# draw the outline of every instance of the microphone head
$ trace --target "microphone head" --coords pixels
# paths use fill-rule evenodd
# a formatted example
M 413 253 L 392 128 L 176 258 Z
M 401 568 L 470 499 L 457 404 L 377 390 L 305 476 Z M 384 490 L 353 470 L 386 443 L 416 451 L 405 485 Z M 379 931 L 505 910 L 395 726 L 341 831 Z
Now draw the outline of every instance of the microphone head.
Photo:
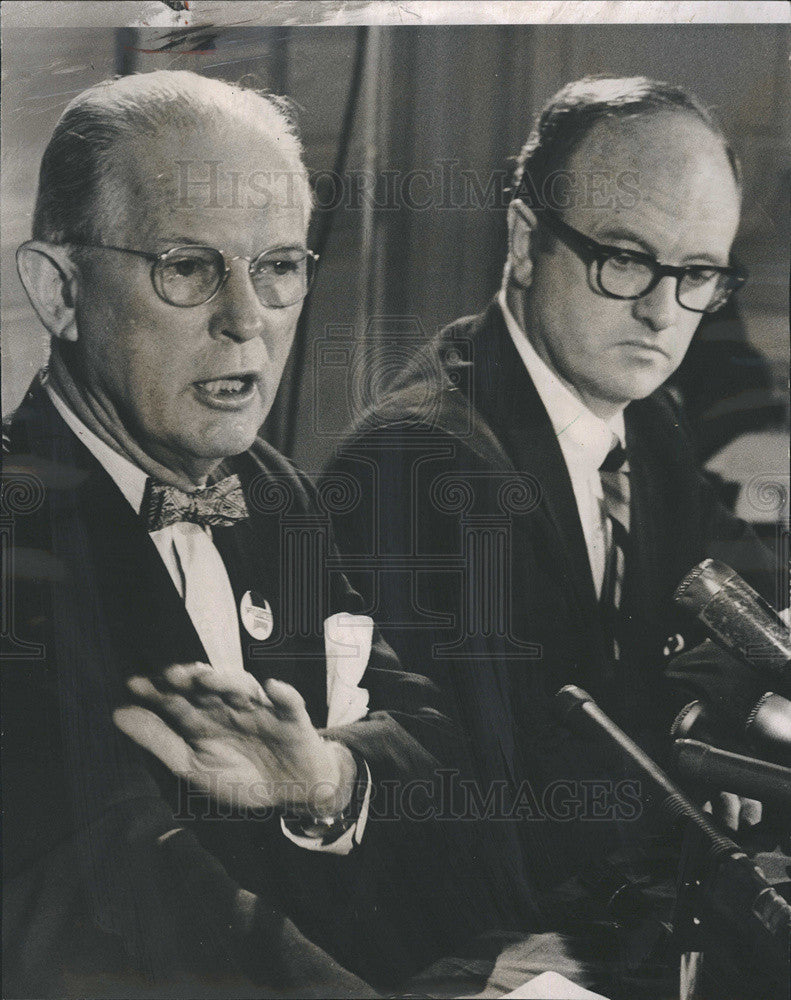
M 677 741 L 693 740 L 716 746 L 722 749 L 745 753 L 748 749 L 743 738 L 739 740 L 739 735 L 744 726 L 739 722 L 735 725 L 723 713 L 697 700 L 685 705 L 677 715 L 670 729 L 670 738 Z
M 700 646 L 682 653 L 669 663 L 664 672 L 664 683 L 669 708 L 677 712 L 695 701 L 705 706 L 706 719 L 697 720 L 699 726 L 704 727 L 712 735 L 729 733 L 736 738 L 743 736 L 745 724 L 756 703 L 766 691 L 767 684 L 754 669 L 737 657 L 708 640 Z M 718 736 L 714 742 L 721 742 Z
M 707 721 L 705 707 L 698 699 L 687 704 L 679 711 L 672 724 L 670 731 L 671 739 L 680 739 L 689 738 L 696 735 L 702 725 Z
M 682 580 L 675 590 L 673 598 L 676 603 L 694 613 L 698 612 L 700 608 L 705 606 L 712 597 L 720 591 L 727 581 L 737 575 L 735 571 L 726 564 L 713 559 L 707 558 L 691 570 Z
M 749 738 L 762 748 L 768 748 L 776 762 L 791 767 L 791 701 L 773 692 L 766 692 L 754 707 L 747 720 L 745 730 Z
M 568 716 L 573 710 L 581 708 L 587 702 L 593 702 L 592 698 L 586 691 L 575 685 L 569 684 L 561 688 L 555 695 L 555 703 L 556 713 L 560 721 L 564 722 Z
M 791 633 L 788 626 L 768 602 L 731 568 L 708 558 L 692 570 L 675 590 L 674 601 L 694 614 L 718 644 L 733 652 L 759 674 L 774 674 L 778 693 L 791 697 Z
M 683 776 L 686 781 L 690 781 L 696 785 L 705 783 L 705 765 L 708 759 L 713 753 L 713 748 L 707 744 L 691 738 L 679 738 L 674 741 L 673 748 L 673 755 L 676 768 Z

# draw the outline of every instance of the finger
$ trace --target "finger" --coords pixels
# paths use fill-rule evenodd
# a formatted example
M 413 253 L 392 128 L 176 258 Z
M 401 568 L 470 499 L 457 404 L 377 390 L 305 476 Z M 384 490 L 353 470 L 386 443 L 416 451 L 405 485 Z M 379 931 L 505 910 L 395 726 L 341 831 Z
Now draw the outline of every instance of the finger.
M 258 712 L 263 708 L 270 712 L 274 712 L 274 705 L 272 701 L 265 692 L 260 684 L 252 674 L 246 672 L 239 678 L 239 683 L 244 694 L 245 704 L 235 704 L 235 708 L 244 708 Z
M 300 693 L 288 683 L 272 678 L 268 678 L 263 683 L 264 692 L 272 702 L 273 708 L 281 720 L 298 721 L 303 721 L 308 718 L 304 700 Z
M 167 690 L 155 684 L 153 678 L 138 675 L 134 675 L 126 678 L 126 685 L 130 692 L 140 699 L 155 704 L 168 696 Z
M 208 663 L 195 663 L 186 664 L 172 664 L 164 669 L 156 680 L 164 680 L 169 687 L 182 693 L 189 693 L 201 676 L 215 674 L 214 670 Z
M 740 819 L 741 825 L 749 827 L 758 825 L 761 821 L 762 815 L 762 802 L 749 798 L 741 798 L 741 812 Z
M 165 717 L 168 723 L 184 737 L 188 739 L 205 735 L 214 729 L 227 710 L 223 702 L 217 697 L 213 713 L 208 706 L 196 707 L 184 696 L 169 689 L 161 690 L 148 677 L 134 676 L 127 679 L 127 687 L 132 694 L 148 708 Z
M 739 819 L 741 806 L 739 798 L 733 793 L 725 792 L 721 792 L 713 801 L 714 810 L 713 811 L 714 816 L 726 827 L 732 831 L 738 831 Z
M 192 664 L 175 664 L 168 667 L 158 676 L 152 678 L 155 687 L 165 694 L 178 693 L 199 710 L 207 710 L 218 720 L 224 718 L 227 707 L 238 709 L 249 708 L 249 698 L 240 694 L 239 681 L 216 670 L 208 664 L 196 663 Z
M 178 777 L 187 777 L 192 768 L 192 755 L 190 749 L 183 739 L 176 733 L 156 714 L 139 706 L 130 705 L 117 708 L 113 712 L 113 719 L 116 726 L 132 740 L 155 756 Z
M 237 710 L 256 709 L 265 706 L 272 709 L 272 703 L 254 677 L 246 671 L 238 675 L 224 675 L 214 670 L 195 675 L 195 686 L 199 690 L 216 694 Z
M 245 672 L 243 676 L 245 684 L 247 685 L 252 700 L 271 709 L 273 708 L 273 704 L 271 700 L 267 695 L 261 685 L 252 674 Z

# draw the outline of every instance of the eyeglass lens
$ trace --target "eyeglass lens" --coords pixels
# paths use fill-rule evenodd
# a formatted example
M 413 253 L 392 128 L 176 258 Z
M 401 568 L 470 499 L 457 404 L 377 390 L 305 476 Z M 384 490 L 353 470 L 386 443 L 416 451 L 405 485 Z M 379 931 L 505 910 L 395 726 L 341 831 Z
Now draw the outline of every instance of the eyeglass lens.
M 165 301 L 178 306 L 194 306 L 209 300 L 225 279 L 226 261 L 221 252 L 209 247 L 186 246 L 175 248 L 157 260 L 153 269 L 153 280 L 156 291 Z M 256 293 L 262 304 L 274 307 L 285 307 L 296 303 L 305 297 L 312 273 L 313 257 L 292 253 L 277 255 L 262 255 L 250 262 L 248 270 Z
M 625 254 L 605 258 L 599 266 L 599 282 L 604 292 L 622 298 L 636 298 L 646 293 L 654 280 L 654 270 L 648 263 Z M 702 268 L 687 271 L 677 282 L 677 298 L 681 305 L 694 311 L 712 311 L 720 306 L 727 298 L 732 286 L 728 277 L 715 270 Z
M 225 263 L 220 253 L 198 247 L 184 247 L 170 252 L 155 263 L 153 274 L 156 289 L 163 299 L 173 304 L 183 306 L 195 305 L 208 300 L 218 288 L 225 272 Z

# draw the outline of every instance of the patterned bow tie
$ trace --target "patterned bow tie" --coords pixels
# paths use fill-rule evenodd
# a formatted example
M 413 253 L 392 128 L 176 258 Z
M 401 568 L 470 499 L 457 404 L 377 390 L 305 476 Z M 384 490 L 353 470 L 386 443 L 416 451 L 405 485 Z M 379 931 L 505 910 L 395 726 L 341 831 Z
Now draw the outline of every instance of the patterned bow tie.
M 205 526 L 229 526 L 249 516 L 241 484 L 237 475 L 231 475 L 199 492 L 187 493 L 177 488 L 148 479 L 146 485 L 140 512 L 149 533 L 179 522 L 190 522 Z

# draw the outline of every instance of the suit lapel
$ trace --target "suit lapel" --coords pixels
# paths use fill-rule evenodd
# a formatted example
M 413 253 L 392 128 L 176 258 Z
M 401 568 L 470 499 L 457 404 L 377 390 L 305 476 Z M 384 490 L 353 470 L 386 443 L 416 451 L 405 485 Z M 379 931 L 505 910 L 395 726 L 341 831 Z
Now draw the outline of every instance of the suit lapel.
M 207 657 L 182 601 L 150 537 L 138 517 L 101 465 L 65 424 L 40 386 L 35 386 L 25 401 L 25 416 L 29 421 L 30 440 L 33 452 L 52 464 L 44 474 L 55 478 L 47 493 L 52 515 L 52 543 L 54 553 L 73 567 L 88 601 L 103 608 L 96 621 L 107 624 L 108 653 L 123 662 L 106 664 L 108 671 L 154 673 L 171 663 L 205 661 Z
M 533 476 L 541 489 L 540 509 L 545 513 L 557 540 L 557 547 L 561 556 L 564 576 L 577 600 L 579 610 L 588 626 L 599 627 L 598 606 L 587 549 L 568 470 L 549 417 L 508 332 L 499 304 L 491 303 L 474 337 L 477 394 L 475 404 L 494 429 L 514 467 Z
M 53 551 L 78 573 L 86 602 L 99 608 L 94 620 L 105 629 L 100 639 L 107 650 L 106 670 L 121 678 L 132 673 L 155 674 L 172 663 L 208 662 L 208 657 L 181 598 L 146 528 L 100 463 L 63 422 L 41 385 L 34 385 L 15 418 L 23 423 L 32 452 L 43 460 L 53 483 L 45 482 L 52 517 Z M 213 537 L 227 568 L 238 612 L 240 599 L 247 590 L 269 602 L 274 621 L 273 635 L 265 642 L 256 641 L 240 623 L 244 667 L 260 679 L 273 675 L 294 685 L 305 697 L 311 716 L 321 725 L 326 719 L 326 684 L 322 638 L 315 629 L 304 635 L 288 624 L 298 609 L 283 606 L 286 575 L 291 566 L 282 545 L 288 516 L 303 513 L 299 482 L 294 473 L 276 475 L 289 499 L 288 511 L 260 512 L 250 493 L 251 481 L 261 475 L 271 475 L 271 470 L 253 460 L 241 458 L 220 467 L 219 474 L 239 473 L 253 516 L 232 528 L 214 528 Z M 291 595 L 301 601 L 301 592 Z
M 695 466 L 689 455 L 684 454 L 675 416 L 660 393 L 646 399 L 633 403 L 626 410 L 627 449 L 632 470 L 632 505 L 634 524 L 635 557 L 633 571 L 628 574 L 626 593 L 632 607 L 646 620 L 663 616 L 674 588 L 691 565 L 703 556 L 700 543 L 700 522 L 702 514 L 699 508 Z
M 213 538 L 227 570 L 235 600 L 245 669 L 260 681 L 271 676 L 285 681 L 298 689 L 305 699 L 309 714 L 317 726 L 326 724 L 326 671 L 322 626 L 329 609 L 317 607 L 320 594 L 326 594 L 326 546 L 317 535 L 322 529 L 315 517 L 305 517 L 299 480 L 295 474 L 267 468 L 246 454 L 223 465 L 217 475 L 237 472 L 245 492 L 250 518 L 231 527 L 213 529 Z M 241 601 L 249 591 L 251 601 L 260 607 L 267 606 L 272 616 L 272 633 L 265 639 L 253 637 L 239 614 Z M 276 503 L 270 511 L 262 501 L 261 477 L 271 480 L 276 494 L 284 499 L 284 504 Z M 305 621 L 305 613 L 314 615 L 310 622 Z

